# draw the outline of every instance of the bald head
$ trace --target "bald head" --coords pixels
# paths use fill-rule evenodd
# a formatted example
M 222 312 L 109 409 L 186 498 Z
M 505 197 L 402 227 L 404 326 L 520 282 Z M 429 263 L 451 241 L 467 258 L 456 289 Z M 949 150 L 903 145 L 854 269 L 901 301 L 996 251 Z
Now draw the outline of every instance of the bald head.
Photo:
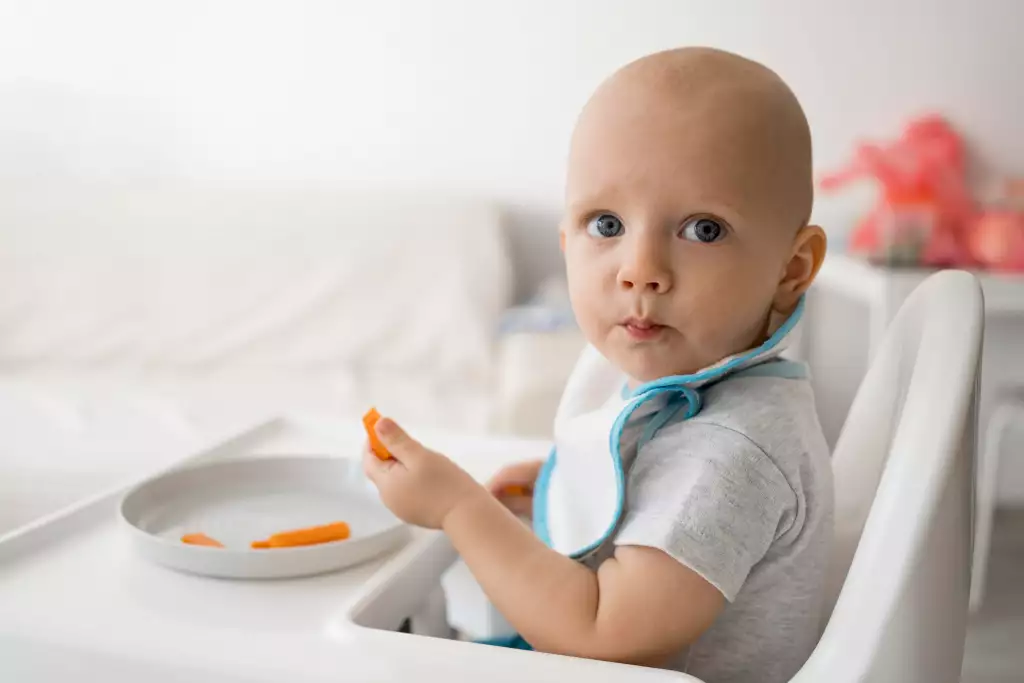
M 568 184 L 570 193 L 582 170 L 592 180 L 585 167 L 618 152 L 634 174 L 680 173 L 672 164 L 699 165 L 704 183 L 693 191 L 714 194 L 714 198 L 726 201 L 746 220 L 777 224 L 794 231 L 808 222 L 813 196 L 810 131 L 804 113 L 790 88 L 769 68 L 734 54 L 707 48 L 684 48 L 653 54 L 626 65 L 604 82 L 586 104 L 573 135 Z
M 566 184 L 566 205 L 560 229 L 573 310 L 587 338 L 609 360 L 637 381 L 696 372 L 729 356 L 757 347 L 789 316 L 813 280 L 824 257 L 826 241 L 821 227 L 807 225 L 812 201 L 811 150 L 808 124 L 792 92 L 772 70 L 738 56 L 710 49 L 683 49 L 655 54 L 625 66 L 603 83 L 585 106 L 573 135 Z M 651 322 L 656 330 L 637 333 L 629 327 L 636 318 Z

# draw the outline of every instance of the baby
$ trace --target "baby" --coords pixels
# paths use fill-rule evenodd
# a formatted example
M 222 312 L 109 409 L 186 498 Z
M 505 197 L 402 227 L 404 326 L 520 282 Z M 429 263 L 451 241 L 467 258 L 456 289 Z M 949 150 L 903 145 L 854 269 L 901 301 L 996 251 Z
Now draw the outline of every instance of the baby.
M 686 48 L 655 54 L 625 66 L 599 87 L 582 112 L 571 141 L 561 237 L 574 313 L 589 343 L 566 388 L 555 423 L 555 447 L 548 461 L 523 463 L 502 470 L 486 489 L 445 457 L 418 444 L 391 420 L 381 419 L 376 431 L 394 457 L 384 462 L 367 453 L 364 464 L 388 508 L 408 523 L 444 530 L 490 599 L 529 645 L 539 651 L 676 669 L 713 683 L 786 682 L 802 665 L 818 640 L 825 568 L 832 531 L 832 483 L 829 459 L 804 365 L 779 358 L 826 251 L 824 231 L 808 223 L 813 199 L 809 126 L 793 93 L 771 70 L 743 58 L 711 49 Z M 533 514 L 533 530 L 519 519 Z

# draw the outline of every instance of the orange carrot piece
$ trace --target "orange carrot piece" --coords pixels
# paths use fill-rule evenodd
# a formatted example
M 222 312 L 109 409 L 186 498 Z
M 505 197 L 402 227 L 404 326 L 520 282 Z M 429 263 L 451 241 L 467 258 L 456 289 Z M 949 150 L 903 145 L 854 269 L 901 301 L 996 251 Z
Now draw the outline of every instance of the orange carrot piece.
M 186 534 L 181 537 L 181 542 L 186 544 L 213 547 L 221 548 L 225 547 L 222 543 L 202 533 L 194 533 L 190 534 Z
M 508 485 L 501 490 L 501 493 L 506 496 L 525 496 L 529 495 L 529 491 L 528 487 L 520 485 Z
M 381 416 L 375 408 L 371 408 L 363 417 L 363 423 L 370 442 L 371 449 L 380 460 L 387 460 L 392 457 L 384 445 L 380 440 L 376 432 L 375 427 Z
M 257 541 L 252 544 L 252 548 L 277 548 L 313 545 L 348 539 L 350 535 L 350 529 L 346 522 L 335 522 L 325 525 L 293 530 L 274 534 L 264 541 Z

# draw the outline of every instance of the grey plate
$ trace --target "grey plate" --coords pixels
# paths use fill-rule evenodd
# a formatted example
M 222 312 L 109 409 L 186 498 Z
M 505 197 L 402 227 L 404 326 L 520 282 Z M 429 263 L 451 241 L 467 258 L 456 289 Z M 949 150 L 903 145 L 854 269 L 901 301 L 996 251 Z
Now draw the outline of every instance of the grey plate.
M 124 496 L 119 510 L 135 549 L 147 559 L 172 569 L 214 577 L 251 579 L 296 577 L 333 571 L 368 560 L 396 547 L 408 537 L 408 529 L 381 504 L 376 494 L 363 475 L 359 461 L 341 458 L 288 456 L 240 460 L 195 466 L 171 472 L 135 487 Z M 278 532 L 345 520 L 352 530 L 348 540 L 313 546 L 259 550 L 250 549 L 250 543 Z M 186 545 L 179 540 L 183 534 L 201 532 L 221 541 L 225 549 Z

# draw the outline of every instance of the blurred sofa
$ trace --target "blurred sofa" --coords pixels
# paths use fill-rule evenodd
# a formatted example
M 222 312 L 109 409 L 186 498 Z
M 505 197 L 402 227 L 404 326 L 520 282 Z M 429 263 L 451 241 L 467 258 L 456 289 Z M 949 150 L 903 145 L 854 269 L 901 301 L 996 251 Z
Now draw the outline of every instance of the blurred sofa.
M 61 187 L 6 187 L 0 190 L 0 523 L 0 531 L 180 454 L 184 448 L 266 415 L 300 413 L 356 418 L 371 404 L 407 422 L 477 432 L 490 430 L 498 414 L 517 410 L 497 407 L 499 367 L 498 322 L 511 301 L 513 275 L 498 208 L 486 201 L 398 192 L 342 192 L 334 189 L 105 184 Z

